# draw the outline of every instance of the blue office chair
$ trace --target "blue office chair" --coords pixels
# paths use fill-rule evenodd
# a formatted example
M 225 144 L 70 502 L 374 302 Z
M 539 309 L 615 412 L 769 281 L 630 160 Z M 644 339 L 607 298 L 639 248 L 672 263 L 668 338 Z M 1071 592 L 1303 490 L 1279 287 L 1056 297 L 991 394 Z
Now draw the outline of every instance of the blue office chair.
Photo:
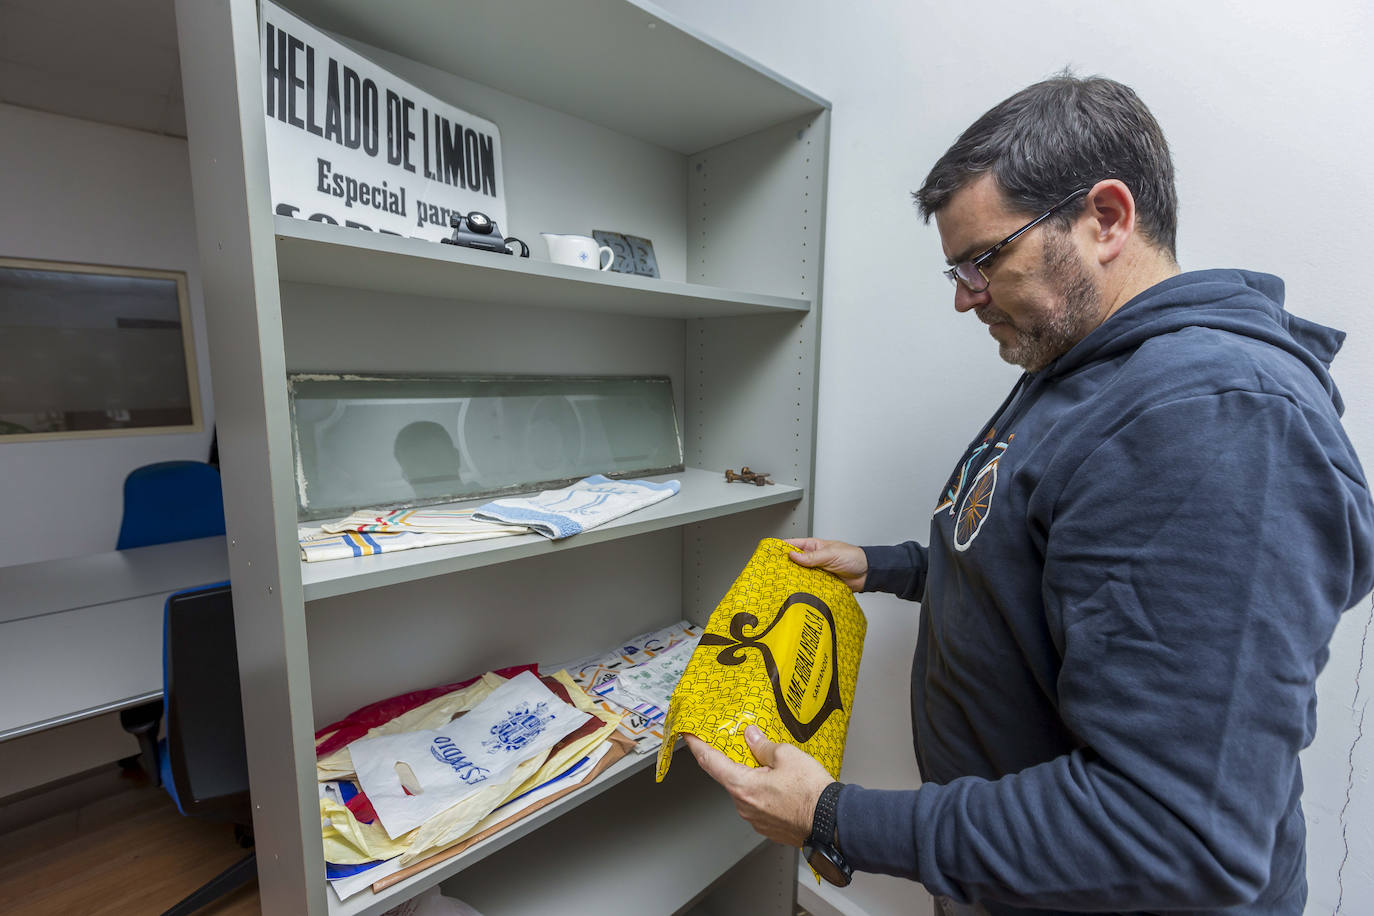
M 128 474 L 124 483 L 124 504 L 121 528 L 116 546 L 118 550 L 225 534 L 225 529 L 220 474 L 217 467 L 202 461 L 179 460 L 156 463 L 137 468 Z
M 166 738 L 156 743 L 157 767 L 162 783 L 183 815 L 231 821 L 240 846 L 252 846 L 252 821 L 231 588 L 228 582 L 177 592 L 167 598 L 164 621 L 164 691 L 166 714 Z M 255 851 L 243 858 L 162 915 L 184 916 L 238 889 L 256 877 Z
M 123 488 L 124 501 L 122 522 L 117 544 L 119 550 L 225 534 L 225 529 L 220 474 L 217 466 L 200 461 L 178 460 L 155 463 L 137 468 L 127 475 Z M 163 710 L 163 701 L 159 700 L 120 711 L 121 726 L 137 739 L 145 771 L 155 785 L 160 784 L 157 769 L 152 764 L 157 758 L 155 742 Z M 129 757 L 120 761 L 121 768 L 137 769 L 140 757 Z

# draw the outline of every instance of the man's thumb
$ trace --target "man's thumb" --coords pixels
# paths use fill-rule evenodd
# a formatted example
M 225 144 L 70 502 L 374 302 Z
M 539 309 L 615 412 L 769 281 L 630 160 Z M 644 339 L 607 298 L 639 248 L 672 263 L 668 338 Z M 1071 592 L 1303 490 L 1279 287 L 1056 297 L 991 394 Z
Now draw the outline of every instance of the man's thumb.
M 747 744 L 759 764 L 765 766 L 772 766 L 774 762 L 777 744 L 769 740 L 757 726 L 751 725 L 746 728 L 744 735 Z

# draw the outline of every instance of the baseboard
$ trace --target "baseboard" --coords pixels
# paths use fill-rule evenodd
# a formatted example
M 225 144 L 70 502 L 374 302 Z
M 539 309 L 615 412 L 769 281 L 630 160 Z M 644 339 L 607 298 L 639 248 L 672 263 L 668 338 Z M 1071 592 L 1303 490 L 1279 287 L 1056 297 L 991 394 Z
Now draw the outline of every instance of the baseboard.
M 104 714 L 27 734 L 0 743 L 0 803 L 12 797 L 43 789 L 61 780 L 80 776 L 96 768 L 139 753 L 137 738 L 122 728 L 118 711 Z
M 819 882 L 803 861 L 799 866 L 797 901 L 811 916 L 871 916 L 853 901 L 844 897 L 842 891 L 824 882 Z
M 149 783 L 140 771 L 126 772 L 113 762 L 105 765 L 68 776 L 0 799 L 0 834 L 9 834 L 45 820 L 74 811 L 92 803 L 132 789 L 146 787 Z

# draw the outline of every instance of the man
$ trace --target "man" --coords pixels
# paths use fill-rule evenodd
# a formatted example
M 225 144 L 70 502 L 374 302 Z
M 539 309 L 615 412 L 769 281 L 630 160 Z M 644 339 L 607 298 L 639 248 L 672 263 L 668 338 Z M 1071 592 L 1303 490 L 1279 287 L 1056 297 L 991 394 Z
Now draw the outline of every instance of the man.
M 1232 269 L 1180 273 L 1174 253 L 1176 199 L 1168 147 L 1156 122 L 1131 89 L 1109 80 L 1061 75 L 1018 92 L 976 121 L 936 164 L 916 197 L 924 219 L 934 216 L 955 287 L 955 308 L 983 320 L 1005 359 L 1027 370 L 956 466 L 934 507 L 928 546 L 860 547 L 810 538 L 796 540 L 795 562 L 832 571 L 856 591 L 888 591 L 922 603 L 911 696 L 914 739 L 924 784 L 915 791 L 879 791 L 837 783 L 803 751 L 748 734 L 759 768 L 740 766 L 692 736 L 688 740 L 702 767 L 730 791 L 741 814 L 767 838 L 820 849 L 852 868 L 922 881 L 948 911 L 969 904 L 989 913 L 1167 911 L 1299 914 L 1307 897 L 1298 754 L 1315 733 L 1315 681 L 1339 615 L 1374 587 L 1374 514 L 1362 469 L 1339 423 L 1342 403 L 1327 370 L 1345 335 L 1285 313 L 1279 278 Z

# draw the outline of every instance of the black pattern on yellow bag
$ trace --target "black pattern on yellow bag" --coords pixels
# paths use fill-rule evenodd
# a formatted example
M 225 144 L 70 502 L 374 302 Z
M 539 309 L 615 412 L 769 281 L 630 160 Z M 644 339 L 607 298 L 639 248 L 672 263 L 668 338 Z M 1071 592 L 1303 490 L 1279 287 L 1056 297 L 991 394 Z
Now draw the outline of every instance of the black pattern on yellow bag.
M 850 589 L 830 573 L 798 566 L 788 556 L 796 549 L 781 540 L 765 538 L 711 616 L 700 641 L 673 694 L 665 721 L 665 738 L 658 755 L 656 780 L 661 781 L 669 769 L 675 737 L 681 732 L 696 735 L 742 764 L 758 766 L 742 735 L 748 724 L 756 724 L 771 741 L 793 744 L 816 758 L 838 779 L 866 628 L 866 620 Z

